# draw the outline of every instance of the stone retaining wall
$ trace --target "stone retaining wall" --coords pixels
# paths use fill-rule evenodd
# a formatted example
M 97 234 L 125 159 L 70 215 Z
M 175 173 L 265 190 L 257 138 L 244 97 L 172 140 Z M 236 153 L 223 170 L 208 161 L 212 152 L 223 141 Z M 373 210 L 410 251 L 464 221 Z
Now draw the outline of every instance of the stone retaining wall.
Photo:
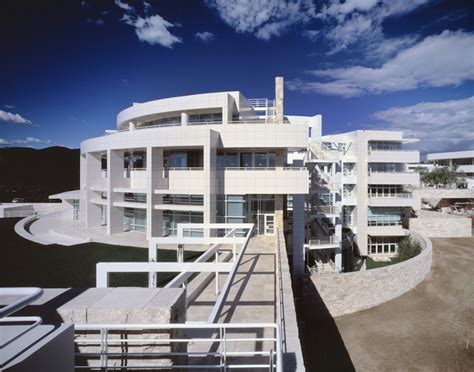
M 430 240 L 413 232 L 412 238 L 420 243 L 422 247 L 422 252 L 412 259 L 396 264 L 380 268 L 355 272 L 330 275 L 313 275 L 309 278 L 316 288 L 325 306 L 333 317 L 340 316 L 371 308 L 398 297 L 414 288 L 424 280 L 431 270 L 432 258 L 432 246 Z

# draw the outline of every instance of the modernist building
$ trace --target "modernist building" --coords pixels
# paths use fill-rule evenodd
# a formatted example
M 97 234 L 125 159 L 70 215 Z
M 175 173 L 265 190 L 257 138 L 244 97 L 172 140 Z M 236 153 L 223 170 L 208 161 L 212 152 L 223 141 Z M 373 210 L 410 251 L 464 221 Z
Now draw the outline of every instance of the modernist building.
M 84 141 L 81 145 L 81 176 L 80 217 L 88 228 L 106 226 L 108 235 L 130 230 L 142 231 L 148 238 L 175 235 L 177 223 L 253 222 L 257 234 L 274 234 L 277 227 L 292 235 L 295 271 L 304 270 L 303 257 L 306 252 L 307 265 L 324 264 L 334 271 L 351 269 L 354 251 L 359 256 L 392 256 L 396 254 L 399 240 L 406 235 L 406 223 L 413 207 L 417 207 L 420 202 L 409 193 L 409 187 L 419 184 L 419 174 L 407 171 L 407 163 L 419 162 L 419 151 L 406 151 L 401 147 L 406 141 L 401 132 L 359 131 L 322 137 L 320 116 L 309 117 L 285 115 L 283 109 L 283 78 L 276 78 L 275 100 L 246 98 L 239 92 L 221 92 L 163 99 L 133 105 L 118 114 L 116 129 L 109 131 L 103 136 Z
M 258 234 L 273 234 L 276 227 L 283 228 L 285 197 L 289 194 L 306 194 L 308 190 L 308 170 L 304 167 L 287 167 L 286 154 L 288 150 L 297 151 L 307 147 L 307 125 L 292 125 L 291 119 L 283 116 L 283 79 L 277 79 L 276 100 L 249 100 L 239 92 L 210 93 L 164 99 L 143 103 L 136 103 L 118 114 L 116 130 L 108 131 L 106 135 L 84 141 L 81 145 L 81 216 L 89 228 L 105 225 L 109 234 L 130 230 L 144 231 L 148 237 L 174 235 L 177 223 L 254 222 Z
M 427 154 L 426 163 L 431 164 L 435 167 L 440 166 L 454 166 L 461 176 L 466 178 L 468 188 L 474 188 L 474 150 L 469 151 L 446 152 L 442 153 L 433 153 Z

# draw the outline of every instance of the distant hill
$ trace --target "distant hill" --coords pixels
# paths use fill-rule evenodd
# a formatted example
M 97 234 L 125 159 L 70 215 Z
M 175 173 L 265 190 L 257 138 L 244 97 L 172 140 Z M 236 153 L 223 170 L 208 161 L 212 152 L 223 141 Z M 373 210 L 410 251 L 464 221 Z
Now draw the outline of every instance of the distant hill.
M 70 149 L 62 147 L 51 147 L 39 150 L 30 148 L 20 147 L 6 147 L 0 149 L 0 202 L 9 202 L 14 198 L 23 198 L 29 202 L 35 202 L 48 201 L 48 195 L 70 190 L 79 189 L 80 167 L 80 154 L 79 149 Z

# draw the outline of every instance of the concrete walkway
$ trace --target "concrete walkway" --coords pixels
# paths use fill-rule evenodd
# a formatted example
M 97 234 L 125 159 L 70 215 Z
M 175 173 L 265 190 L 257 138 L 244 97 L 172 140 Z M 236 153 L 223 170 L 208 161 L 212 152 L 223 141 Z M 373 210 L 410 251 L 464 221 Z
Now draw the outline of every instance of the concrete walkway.
M 272 323 L 276 322 L 275 265 L 275 258 L 276 238 L 268 236 L 258 236 L 251 239 L 234 278 L 226 301 L 218 321 L 220 323 Z M 215 291 L 215 282 L 213 279 L 188 308 L 187 317 L 187 322 L 206 321 L 214 305 L 217 298 Z M 227 342 L 227 351 L 254 351 L 275 349 L 273 342 L 251 341 L 241 341 L 237 342 Z M 274 337 L 274 331 L 270 329 L 262 330 L 258 329 L 243 331 L 239 330 L 229 331 L 229 338 L 251 338 Z M 213 351 L 216 345 L 209 348 L 209 344 L 203 345 L 195 344 L 189 346 L 188 351 Z M 227 274 L 219 276 L 219 287 L 222 288 Z
M 305 357 L 308 370 L 330 371 L 337 370 L 384 371 L 474 371 L 474 238 L 433 238 L 433 263 L 432 270 L 426 280 L 413 290 L 403 296 L 371 309 L 333 319 L 322 316 L 318 319 L 316 315 L 307 315 L 304 328 L 306 352 Z
M 275 322 L 275 250 L 276 238 L 269 236 L 257 236 L 250 239 L 246 252 L 243 257 L 233 281 L 219 321 L 223 323 L 234 322 L 246 322 L 250 323 L 257 322 Z M 215 281 L 213 280 L 190 305 L 188 309 L 188 321 L 206 321 L 212 309 L 217 298 L 215 290 Z M 227 274 L 219 275 L 219 289 L 224 285 Z

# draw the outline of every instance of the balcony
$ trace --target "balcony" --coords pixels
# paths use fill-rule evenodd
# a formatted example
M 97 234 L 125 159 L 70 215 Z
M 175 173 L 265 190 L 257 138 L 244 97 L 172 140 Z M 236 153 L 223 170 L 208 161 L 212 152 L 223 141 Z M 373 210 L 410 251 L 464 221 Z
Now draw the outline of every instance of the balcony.
M 339 216 L 341 211 L 340 212 L 340 207 L 332 205 L 319 205 L 317 206 L 313 206 L 309 211 L 311 216 L 316 217 L 322 217 Z
M 337 236 L 333 235 L 329 236 L 310 238 L 307 245 L 306 243 L 305 245 L 306 248 L 312 250 L 324 249 L 333 248 L 338 248 L 340 245 L 340 240 Z
M 419 150 L 390 149 L 369 149 L 368 162 L 374 162 L 389 163 L 393 162 L 402 163 L 419 163 Z
M 417 196 L 416 198 L 412 193 L 407 192 L 403 193 L 399 193 L 376 196 L 370 194 L 368 200 L 368 205 L 374 207 L 411 207 L 415 209 L 420 209 L 420 200 Z
M 226 194 L 307 194 L 309 189 L 309 175 L 308 170 L 304 167 L 284 167 L 262 168 L 228 168 L 217 171 L 217 175 L 219 184 L 219 193 Z
M 404 229 L 402 225 L 400 224 L 398 225 L 376 225 L 368 226 L 367 230 L 367 234 L 371 236 L 403 236 L 408 235 L 408 230 Z
M 413 185 L 418 186 L 420 181 L 420 177 L 419 173 L 413 172 L 369 172 L 368 180 L 368 184 L 379 185 Z

